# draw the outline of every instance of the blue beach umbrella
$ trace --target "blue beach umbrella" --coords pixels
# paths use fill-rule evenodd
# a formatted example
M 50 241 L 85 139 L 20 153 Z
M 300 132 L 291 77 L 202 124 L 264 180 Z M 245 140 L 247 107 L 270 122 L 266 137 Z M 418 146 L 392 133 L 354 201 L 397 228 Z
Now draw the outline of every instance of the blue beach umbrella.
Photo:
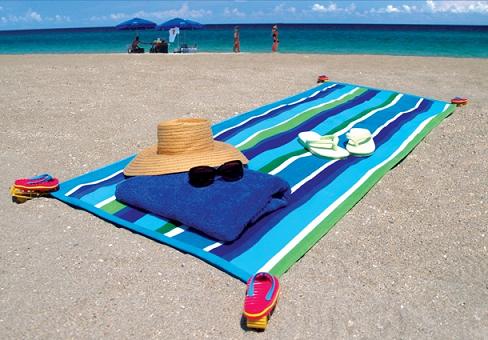
M 128 20 L 119 24 L 114 27 L 118 30 L 138 30 L 153 29 L 156 27 L 156 23 L 155 23 L 151 21 L 139 18 L 135 18 Z
M 172 28 L 178 27 L 181 30 L 186 30 L 201 29 L 205 26 L 195 21 L 179 18 L 175 18 L 161 24 L 156 27 L 156 30 L 169 30 Z
M 204 27 L 205 26 L 195 21 L 186 19 L 179 18 L 175 18 L 161 24 L 156 27 L 156 30 L 169 30 L 176 27 L 183 31 L 186 30 L 192 30 L 203 29 Z M 178 35 L 178 44 L 180 47 L 180 39 Z M 184 37 L 183 35 L 183 39 L 184 41 Z

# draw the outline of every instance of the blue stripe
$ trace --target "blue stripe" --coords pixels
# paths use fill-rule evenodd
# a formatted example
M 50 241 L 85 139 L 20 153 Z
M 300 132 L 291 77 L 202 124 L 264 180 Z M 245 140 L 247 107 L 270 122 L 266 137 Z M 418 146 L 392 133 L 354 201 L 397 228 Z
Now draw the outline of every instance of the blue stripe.
M 328 82 L 328 83 L 321 84 L 313 88 L 300 93 L 269 104 L 263 106 L 252 110 L 245 113 L 242 113 L 237 116 L 223 121 L 212 126 L 212 131 L 214 135 L 221 131 L 238 124 L 246 120 L 251 117 L 261 114 L 271 109 L 280 105 L 287 104 L 300 99 L 304 97 L 308 96 L 326 87 L 337 83 Z
M 141 210 L 131 207 L 127 206 L 115 213 L 116 216 L 121 218 L 129 222 L 134 222 L 138 220 L 143 217 L 146 213 Z
M 394 93 L 385 91 L 380 93 L 369 101 L 352 108 L 348 109 L 337 115 L 332 116 L 325 119 L 312 130 L 322 135 L 328 134 L 335 129 L 345 121 L 351 120 L 358 114 L 372 107 L 375 107 L 385 102 Z M 303 147 L 296 138 L 288 143 L 286 143 L 273 149 L 262 152 L 252 159 L 249 164 L 249 168 L 257 170 L 268 164 L 273 160 L 289 153 L 303 149 Z
M 109 198 L 115 194 L 115 191 L 117 184 L 112 184 L 114 185 L 102 186 L 100 187 L 94 191 L 84 196 L 79 198 L 79 199 L 91 204 L 95 205 Z
M 173 237 L 173 238 L 178 240 L 182 242 L 192 244 L 192 246 L 202 249 L 218 241 L 206 237 L 205 235 L 198 232 L 197 230 L 193 229 L 188 229 L 188 230 Z
M 400 112 L 406 111 L 413 108 L 420 98 L 408 97 L 404 96 L 394 105 L 377 112 L 363 121 L 356 124 L 355 127 L 364 127 L 373 133 L 380 126 L 385 122 Z M 324 164 L 323 158 L 312 156 L 302 158 L 294 162 L 282 171 L 279 174 L 293 186 L 314 171 Z M 347 143 L 346 134 L 340 136 L 339 143 L 343 148 Z M 296 149 L 294 151 L 303 149 L 303 147 L 296 141 Z M 390 124 L 389 129 L 395 126 Z M 304 169 L 307 169 L 307 173 L 304 174 Z M 378 142 L 377 138 L 374 139 Z
M 252 126 L 256 125 L 260 122 L 268 120 L 294 108 L 312 102 L 312 103 L 320 99 L 324 99 L 334 92 L 345 87 L 344 85 L 336 85 L 331 88 L 323 88 L 320 92 L 313 96 L 307 97 L 306 99 L 294 104 L 288 104 L 282 107 L 277 107 L 265 115 L 258 117 L 230 130 L 226 131 L 217 137 L 216 139 L 220 141 L 226 141 L 231 137 L 244 130 L 248 129 Z
M 291 213 L 302 205 L 308 207 L 307 203 L 316 192 L 326 187 L 334 180 L 350 167 L 364 159 L 379 158 L 378 148 L 373 155 L 368 158 L 363 158 L 351 157 L 336 162 L 323 171 L 312 180 L 308 182 L 294 193 L 291 197 L 288 205 L 279 211 L 260 220 L 250 229 L 243 233 L 238 240 L 231 244 L 227 244 L 215 249 L 214 253 L 229 260 L 248 249 L 281 220 L 285 218 L 288 219 L 287 215 Z M 307 165 L 302 165 L 300 161 L 295 162 L 295 172 L 301 172 L 304 178 L 311 173 L 329 161 L 316 157 L 309 157 Z M 400 118 L 384 129 L 376 136 L 375 141 L 377 147 L 386 142 L 391 134 L 395 132 L 402 124 Z M 433 102 L 425 101 L 417 110 L 408 113 L 407 118 L 413 118 L 420 113 L 427 110 Z M 309 163 L 313 163 L 312 169 L 308 170 Z M 344 183 L 356 183 L 352 179 Z
M 332 166 L 295 192 L 291 204 L 298 204 L 295 209 L 279 218 L 280 213 L 285 210 L 278 211 L 264 219 L 280 218 L 271 223 L 271 231 L 259 233 L 260 221 L 250 229 L 256 234 L 257 238 L 244 247 L 234 250 L 232 256 L 228 257 L 230 252 L 223 257 L 218 254 L 221 249 L 225 249 L 227 245 L 223 245 L 211 253 L 205 252 L 201 249 L 215 242 L 211 239 L 190 230 L 169 238 L 155 231 L 164 224 L 164 220 L 132 208 L 125 208 L 113 215 L 94 207 L 96 203 L 110 197 L 110 180 L 80 188 L 72 197 L 64 196 L 69 190 L 81 184 L 104 178 L 123 168 L 129 163 L 133 156 L 61 184 L 59 192 L 52 193 L 56 198 L 89 211 L 101 217 L 157 240 L 197 256 L 244 281 L 282 248 L 286 242 L 306 225 L 306 220 L 310 221 L 357 181 L 358 177 L 393 152 L 423 120 L 442 111 L 445 103 L 436 101 L 431 109 L 424 113 L 417 112 L 400 118 L 382 131 L 375 139 L 377 146 L 376 152 L 368 158 L 353 158 L 345 168 Z M 216 133 L 283 104 L 290 103 L 309 96 L 315 92 L 333 83 L 327 83 L 313 89 L 252 111 L 213 126 L 213 132 Z M 292 183 L 297 183 L 328 160 L 306 157 L 295 162 L 279 174 Z M 265 164 L 275 158 L 297 148 L 295 138 L 281 145 L 284 141 L 259 154 L 250 163 L 251 169 L 261 163 Z M 313 103 L 304 100 L 293 108 L 268 119 L 256 118 L 257 124 L 252 124 L 230 138 L 246 136 L 251 135 L 258 125 L 269 127 L 272 122 L 281 122 L 294 110 L 302 110 Z M 344 121 L 347 114 L 359 111 L 359 105 L 349 112 L 344 112 L 335 116 L 337 124 L 331 119 L 319 123 L 313 129 L 320 133 L 322 128 L 326 131 Z M 356 127 L 365 127 L 371 130 L 381 125 L 390 118 L 381 112 L 356 125 Z M 372 99 L 363 106 L 375 106 Z M 400 111 L 395 104 L 396 112 L 391 112 L 392 116 Z M 375 101 L 386 92 L 374 97 Z M 341 143 L 346 142 L 342 136 Z M 316 102 L 324 102 L 323 98 Z M 241 238 L 248 234 L 247 230 Z M 82 199 L 75 198 L 78 194 Z M 346 87 L 352 85 L 342 84 Z M 327 182 L 326 186 L 320 185 Z
M 324 106 L 323 100 L 315 102 L 309 102 L 295 107 L 289 110 L 285 111 L 277 117 L 273 117 L 269 119 L 262 121 L 240 132 L 234 136 L 224 141 L 236 146 L 257 132 L 266 129 L 273 127 L 285 121 L 301 114 L 308 110 L 318 106 Z M 350 92 L 354 89 L 360 90 L 360 87 L 344 87 L 332 93 L 327 99 L 327 101 L 331 101 L 336 100 Z
M 281 249 L 296 235 L 327 207 L 329 206 L 351 187 L 343 183 L 354 184 L 370 169 L 379 164 L 391 155 L 422 122 L 432 114 L 426 113 L 426 115 L 420 115 L 412 121 L 405 124 L 392 138 L 389 143 L 382 143 L 372 156 L 367 158 L 356 158 L 352 160 L 350 166 L 344 168 L 336 178 L 312 197 L 308 200 L 307 204 L 293 211 L 278 223 L 266 234 L 261 238 L 253 243 L 247 250 L 240 255 L 234 258 L 231 262 L 237 266 L 244 268 L 252 273 L 263 265 Z
M 91 193 L 95 191 L 99 188 L 103 186 L 115 184 L 119 183 L 125 179 L 124 173 L 120 173 L 113 177 L 99 183 L 84 186 L 79 189 L 70 195 L 71 197 L 76 198 L 80 198 Z
M 132 155 L 128 157 L 111 164 L 107 166 L 87 173 L 67 181 L 60 184 L 59 190 L 51 194 L 54 197 L 59 199 L 74 188 L 80 185 L 94 181 L 96 181 L 114 174 L 124 168 L 136 155 Z M 72 197 L 77 198 L 75 192 Z
M 160 228 L 167 223 L 167 220 L 160 218 L 150 214 L 146 214 L 137 220 L 133 222 L 142 228 L 155 231 L 156 230 Z
M 267 150 L 278 147 L 284 143 L 287 143 L 296 138 L 298 132 L 312 130 L 324 120 L 329 117 L 340 113 L 345 110 L 353 107 L 371 99 L 379 92 L 375 90 L 369 90 L 359 96 L 343 104 L 331 109 L 323 111 L 294 128 L 274 135 L 273 136 L 262 141 L 256 145 L 246 150 L 240 150 L 250 159 L 258 154 Z

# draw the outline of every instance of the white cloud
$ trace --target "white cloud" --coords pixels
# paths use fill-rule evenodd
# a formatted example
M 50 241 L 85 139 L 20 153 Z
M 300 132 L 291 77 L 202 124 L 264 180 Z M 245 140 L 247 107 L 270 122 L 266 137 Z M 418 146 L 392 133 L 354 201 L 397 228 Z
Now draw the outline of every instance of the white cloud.
M 42 20 L 42 19 L 41 15 L 34 11 L 29 10 L 26 15 L 26 20 L 29 21 L 34 21 L 41 22 Z
M 331 12 L 336 12 L 338 9 L 337 5 L 335 3 L 331 3 L 327 6 L 317 3 L 315 3 L 314 5 L 313 3 L 312 10 L 314 12 L 324 13 Z
M 392 5 L 387 5 L 386 10 L 387 13 L 399 13 L 400 11 L 400 10 Z
M 435 13 L 477 13 L 488 14 L 488 1 L 441 1 L 427 0 L 426 5 L 430 12 Z
M 243 12 L 239 11 L 239 9 L 235 8 L 229 9 L 227 6 L 224 10 L 224 16 L 237 17 L 241 17 L 241 18 L 246 16 L 247 15 Z
M 296 7 L 290 6 L 292 7 L 286 7 L 284 3 L 282 3 L 276 6 L 275 7 L 273 11 L 276 13 L 283 13 L 287 12 L 293 14 L 295 14 L 297 11 Z
M 125 19 L 129 19 L 135 17 L 140 17 L 159 21 L 166 20 L 176 17 L 188 18 L 192 18 L 194 19 L 212 15 L 212 11 L 203 9 L 191 9 L 186 2 L 180 8 L 167 10 L 163 11 L 154 11 L 150 12 L 144 11 L 139 11 L 132 13 L 124 13 L 120 12 L 108 14 L 109 15 L 92 16 L 88 19 L 91 21 L 120 21 Z
M 341 7 L 336 4 L 337 3 L 331 2 L 326 5 L 325 5 L 318 3 L 313 4 L 311 8 L 312 12 L 319 13 L 344 13 L 351 14 L 356 12 L 356 5 L 353 3 L 346 7 Z
M 178 9 L 174 9 L 162 11 L 147 12 L 143 11 L 139 11 L 127 17 L 145 17 L 155 19 L 170 19 L 175 17 L 190 18 L 200 18 L 212 15 L 212 11 L 203 9 L 191 9 L 186 2 Z
M 110 19 L 115 20 L 123 20 L 121 19 L 129 18 L 129 15 L 125 13 L 113 13 L 109 15 Z
M 369 10 L 369 13 L 377 13 L 381 14 L 386 13 L 397 13 L 404 12 L 408 11 L 402 6 L 402 9 L 401 9 L 390 4 L 385 7 L 379 8 L 371 8 L 373 9 Z M 410 6 L 409 9 L 410 11 Z
M 11 23 L 35 23 L 35 22 L 39 23 L 44 21 L 60 23 L 63 22 L 71 22 L 71 17 L 57 14 L 53 16 L 44 17 L 35 11 L 29 10 L 23 15 L 21 16 L 12 15 L 2 16 L 0 19 L 1 22 L 5 24 L 10 22 Z
M 488 1 L 454 1 L 432 0 L 426 0 L 422 5 L 409 5 L 403 4 L 398 7 L 390 4 L 385 7 L 379 8 L 373 8 L 368 11 L 370 13 L 404 13 L 408 14 L 413 13 L 449 13 L 456 14 L 469 13 L 488 14 Z
M 53 17 L 45 17 L 46 22 L 47 21 L 59 23 L 64 22 L 71 22 L 71 18 L 68 16 L 66 16 L 57 14 Z
M 403 4 L 402 7 L 403 11 L 407 13 L 415 12 L 416 10 L 416 6 L 411 6 Z
M 1 19 L 2 23 L 6 23 L 31 22 L 42 22 L 43 20 L 42 16 L 38 13 L 29 9 L 24 15 L 20 16 L 13 15 L 9 14 L 10 15 L 2 16 Z
M 4 10 L 3 9 L 2 5 L 1 7 L 0 5 L 0 11 Z
M 356 5 L 353 3 L 344 10 L 349 13 L 353 13 L 356 12 Z

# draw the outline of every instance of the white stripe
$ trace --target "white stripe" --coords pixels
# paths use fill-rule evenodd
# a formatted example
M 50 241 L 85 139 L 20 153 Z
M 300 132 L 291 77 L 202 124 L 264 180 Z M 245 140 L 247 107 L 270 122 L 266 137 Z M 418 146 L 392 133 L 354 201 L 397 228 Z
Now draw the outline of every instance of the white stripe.
M 404 94 L 398 94 L 392 102 L 386 106 L 377 109 L 370 112 L 366 115 L 353 121 L 344 128 L 333 135 L 339 136 L 350 130 L 354 125 L 368 118 L 374 114 L 378 112 L 386 109 L 396 104 L 403 95 Z M 300 158 L 307 157 L 312 155 L 312 153 L 308 152 L 298 156 L 291 157 L 286 161 L 276 168 L 269 173 L 274 175 L 280 172 L 290 165 L 295 161 Z M 424 99 L 420 99 L 417 103 L 415 107 L 410 109 L 406 111 L 401 112 L 391 119 L 386 123 L 376 130 L 372 137 L 374 137 L 385 127 L 393 121 L 395 120 L 401 115 L 416 109 L 420 104 L 420 102 Z
M 294 162 L 296 160 L 300 158 L 309 157 L 307 156 L 313 155 L 309 152 L 306 152 L 306 153 L 288 158 L 286 161 L 281 164 L 276 168 L 269 172 L 269 174 L 274 175 L 275 175 L 280 172 L 290 164 Z
M 82 184 L 79 185 L 75 187 L 66 193 L 65 196 L 69 196 L 75 192 L 82 187 L 89 185 L 96 184 L 114 177 L 119 174 L 123 172 L 123 169 L 120 170 L 106 177 L 99 180 Z
M 262 114 L 251 117 L 241 122 L 240 123 L 223 130 L 218 133 L 214 135 L 214 139 L 221 135 L 222 134 L 228 131 L 243 125 L 248 122 L 256 118 L 267 115 L 270 112 L 286 106 L 286 104 L 283 104 L 268 110 L 263 113 Z
M 259 272 L 263 271 L 268 272 L 301 241 L 312 231 L 331 213 L 363 184 L 374 172 L 399 154 L 424 128 L 435 116 L 434 116 L 421 123 L 417 128 L 399 147 L 392 155 L 376 166 L 367 171 L 363 177 L 319 215 L 294 237 L 291 241 L 276 254 L 262 267 L 257 271 Z
M 315 171 L 307 177 L 305 178 L 294 186 L 291 190 L 292 194 L 294 192 L 307 182 L 312 179 L 316 176 L 322 171 L 324 170 L 330 165 L 334 164 L 337 160 L 335 160 L 327 163 L 323 166 Z M 399 113 L 391 119 L 387 121 L 387 122 L 376 129 L 372 135 L 374 137 L 383 129 L 403 114 L 410 112 L 418 108 L 423 100 L 421 97 L 414 107 L 408 110 Z
M 410 109 L 399 113 L 389 120 L 379 127 L 372 135 L 372 137 L 376 137 L 379 133 L 384 128 L 397 119 L 402 115 L 406 113 L 408 113 L 417 109 L 420 105 L 424 99 L 422 97 L 416 104 L 413 108 Z
M 443 107 L 443 112 L 446 111 L 447 108 L 451 105 L 453 104 L 445 104 L 444 109 Z
M 279 172 L 297 159 L 309 156 L 312 154 L 308 152 L 304 154 L 291 157 L 286 161 L 276 168 L 270 172 L 268 173 L 272 175 L 273 175 Z M 312 108 L 311 109 L 324 105 L 325 105 L 334 101 L 339 100 L 351 93 L 359 89 L 358 87 L 336 99 L 323 104 L 318 105 Z M 307 181 L 309 180 L 308 177 L 305 180 L 296 185 L 292 188 L 292 193 Z M 209 251 L 218 247 L 222 245 L 217 243 L 216 243 L 204 249 L 204 250 L 210 247 L 212 247 Z M 334 161 L 328 163 L 320 169 L 317 171 L 319 172 L 326 168 L 334 163 Z M 315 176 L 315 172 L 311 175 Z M 299 185 L 298 187 L 296 186 Z
M 208 252 L 222 245 L 222 243 L 217 242 L 215 243 L 214 243 L 208 246 L 203 249 L 206 252 Z
M 335 160 L 330 161 L 325 164 L 321 167 L 316 170 L 308 176 L 291 188 L 291 193 L 293 193 L 303 185 L 307 182 L 312 179 L 318 174 L 330 166 L 338 161 L 339 161 L 339 159 L 335 159 Z
M 170 237 L 170 238 L 178 235 L 185 231 L 185 229 L 179 227 L 175 227 L 175 228 L 171 230 L 164 234 L 165 236 Z
M 109 203 L 115 200 L 117 198 L 114 196 L 112 196 L 96 204 L 95 205 L 96 208 L 100 208 Z
M 286 104 L 283 104 L 276 107 L 270 109 L 261 114 L 251 117 L 235 125 L 223 130 L 213 136 L 216 138 L 222 134 L 228 131 L 243 125 L 248 122 L 255 119 L 266 115 L 273 111 L 283 107 L 293 105 L 315 96 L 321 92 L 333 87 L 337 86 L 337 84 L 333 84 L 333 85 L 326 87 L 321 90 L 315 92 L 309 96 L 307 97 L 302 98 L 294 102 Z
M 330 104 L 334 102 L 342 100 L 345 97 L 357 91 L 361 88 L 357 87 L 355 88 L 349 92 L 344 94 L 338 98 L 318 105 L 309 108 L 304 111 L 302 111 L 288 119 L 283 121 L 280 123 L 273 126 L 256 132 L 240 143 L 234 147 L 238 148 L 254 138 L 259 134 L 263 132 L 285 124 L 291 120 L 301 115 L 305 112 Z
M 403 96 L 403 94 L 398 94 L 392 102 L 387 105 L 383 107 L 381 107 L 371 111 L 367 114 L 349 123 L 346 127 L 339 131 L 333 134 L 339 136 L 345 133 L 350 130 L 353 126 L 360 122 L 365 120 L 370 117 L 376 113 L 387 109 L 395 105 Z
M 303 101 L 308 98 L 308 97 L 305 97 L 301 98 L 296 101 L 285 105 L 285 106 L 289 106 L 294 105 Z M 309 97 L 312 97 L 318 94 L 321 91 L 317 91 L 315 92 L 310 96 Z
M 214 134 L 214 138 L 218 137 L 218 136 L 227 131 L 238 127 L 256 118 L 264 116 L 275 110 L 279 109 L 288 105 L 284 104 L 282 104 L 274 108 L 270 109 L 266 111 L 262 114 L 251 117 L 236 125 L 232 127 L 226 129 L 222 131 L 215 135 Z

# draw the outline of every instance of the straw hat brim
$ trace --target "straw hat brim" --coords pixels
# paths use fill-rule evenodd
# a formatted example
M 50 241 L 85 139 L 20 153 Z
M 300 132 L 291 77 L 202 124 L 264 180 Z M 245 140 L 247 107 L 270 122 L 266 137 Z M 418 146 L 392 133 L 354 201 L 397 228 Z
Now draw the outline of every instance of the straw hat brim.
M 208 166 L 217 167 L 226 162 L 233 160 L 240 160 L 243 164 L 247 164 L 248 160 L 241 152 L 231 145 L 214 140 L 212 149 L 201 151 L 190 151 L 182 153 L 170 154 L 157 154 L 157 145 L 147 148 L 140 152 L 124 170 L 124 174 L 128 176 L 159 175 L 189 171 L 192 167 L 205 165 Z

